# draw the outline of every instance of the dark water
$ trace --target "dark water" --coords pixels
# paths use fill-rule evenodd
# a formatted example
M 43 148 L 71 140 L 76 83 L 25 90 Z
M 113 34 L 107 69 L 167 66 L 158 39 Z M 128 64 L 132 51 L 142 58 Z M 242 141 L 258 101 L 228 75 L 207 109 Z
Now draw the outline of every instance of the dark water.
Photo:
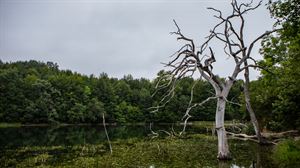
M 66 126 L 58 127 L 40 126 L 36 127 L 32 126 L 25 126 L 16 128 L 12 127 L 8 128 L 0 128 L 0 149 L 4 148 L 8 149 L 16 148 L 24 146 L 51 146 L 60 145 L 64 146 L 68 145 L 91 144 L 96 144 L 101 142 L 106 141 L 106 137 L 103 126 Z M 108 132 L 112 140 L 120 138 L 140 137 L 144 137 L 146 135 L 146 131 L 143 126 L 129 127 L 131 126 L 116 127 L 108 127 Z
M 0 128 L 0 149 L 11 149 L 20 147 L 25 146 L 48 146 L 63 145 L 61 146 L 69 145 L 92 144 L 100 143 L 107 140 L 105 134 L 103 125 L 98 125 L 94 126 L 86 125 L 77 126 L 71 125 L 73 126 L 50 127 L 52 126 L 30 126 L 16 127 Z M 143 138 L 148 136 L 151 134 L 150 125 L 131 125 L 127 126 L 107 126 L 109 136 L 112 141 L 120 139 L 137 138 Z M 160 125 L 152 126 L 152 130 L 157 131 L 163 136 L 167 134 L 164 133 L 157 130 L 163 130 L 170 131 L 173 129 L 178 132 L 181 130 L 182 126 Z M 191 134 L 192 133 L 211 134 L 211 129 L 208 127 L 202 127 L 198 128 L 189 126 L 188 125 L 187 132 Z
M 107 141 L 103 126 L 99 125 L 97 126 L 64 126 L 60 127 L 40 126 L 14 127 L 4 128 L 0 128 L 0 151 L 15 149 L 26 146 L 28 147 L 33 146 L 66 146 L 86 144 L 98 144 Z M 234 159 L 229 166 L 227 163 L 223 166 L 222 163 L 218 163 L 218 167 L 229 167 L 235 168 L 244 167 L 276 167 L 269 157 L 272 151 L 272 146 L 260 146 L 254 143 L 246 141 L 230 140 L 230 148 Z M 141 125 L 137 126 L 108 126 L 108 131 L 111 141 L 114 141 L 119 139 L 138 138 L 143 138 L 148 137 L 151 132 L 149 126 L 150 125 Z M 188 134 L 198 133 L 208 135 L 212 135 L 211 127 L 207 126 L 190 126 L 186 129 Z M 166 130 L 170 131 L 173 130 L 178 131 L 183 127 L 167 125 L 160 126 L 156 125 L 152 127 L 152 129 L 159 132 L 158 130 Z M 161 132 L 161 136 L 165 133 Z M 206 142 L 198 142 L 202 144 Z M 214 159 L 213 162 L 217 162 Z

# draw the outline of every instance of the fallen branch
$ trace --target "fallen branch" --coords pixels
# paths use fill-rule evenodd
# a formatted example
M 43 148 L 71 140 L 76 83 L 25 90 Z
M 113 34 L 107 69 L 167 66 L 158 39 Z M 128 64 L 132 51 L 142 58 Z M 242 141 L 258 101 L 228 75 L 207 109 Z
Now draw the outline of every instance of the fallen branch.
M 227 134 L 231 136 L 231 138 L 235 139 L 244 140 L 249 140 L 258 143 L 265 144 L 269 144 L 276 145 L 281 139 L 290 137 L 294 137 L 299 136 L 299 131 L 297 130 L 290 130 L 288 131 L 287 131 L 275 133 L 271 132 L 273 133 L 268 132 L 266 133 L 262 133 L 262 136 L 263 140 L 264 141 L 260 142 L 257 140 L 257 136 L 255 135 L 240 134 L 236 134 L 231 132 L 227 132 Z
M 299 136 L 299 131 L 297 130 L 288 130 L 290 131 L 278 132 L 279 133 L 270 132 L 262 133 L 263 136 L 268 139 L 279 139 L 283 138 L 292 137 Z
M 241 134 L 236 134 L 231 132 L 227 132 L 227 134 L 233 136 L 234 137 L 245 138 L 252 139 L 256 139 L 257 138 L 256 135 L 251 135 L 243 134 L 239 133 Z
M 259 141 L 257 140 L 257 136 L 255 135 L 240 134 L 236 134 L 231 132 L 227 132 L 228 135 L 230 135 L 232 139 L 236 139 L 246 141 L 248 140 L 251 141 L 261 144 L 267 145 L 268 144 L 275 145 L 278 143 L 264 139 L 262 140 L 264 141 Z

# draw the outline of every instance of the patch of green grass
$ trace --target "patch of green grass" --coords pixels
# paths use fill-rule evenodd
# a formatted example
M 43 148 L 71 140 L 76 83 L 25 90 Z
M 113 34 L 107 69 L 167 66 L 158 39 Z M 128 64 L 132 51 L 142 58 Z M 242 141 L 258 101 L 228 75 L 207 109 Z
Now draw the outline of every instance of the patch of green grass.
M 22 124 L 20 123 L 0 123 L 0 128 L 4 128 L 13 127 L 21 127 Z
M 285 140 L 277 145 L 274 151 L 273 156 L 274 161 L 281 167 L 295 168 L 299 168 L 300 166 L 300 141 L 289 140 Z

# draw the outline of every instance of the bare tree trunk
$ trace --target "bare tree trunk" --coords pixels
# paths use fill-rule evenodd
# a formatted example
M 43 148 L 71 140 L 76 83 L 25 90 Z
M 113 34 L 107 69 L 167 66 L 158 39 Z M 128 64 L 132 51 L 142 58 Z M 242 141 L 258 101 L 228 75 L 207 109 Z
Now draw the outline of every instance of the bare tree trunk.
M 228 94 L 233 84 L 237 77 L 242 71 L 246 71 L 245 74 L 246 84 L 245 89 L 245 97 L 248 109 L 259 141 L 261 141 L 261 136 L 259 130 L 258 123 L 250 103 L 249 89 L 249 68 L 259 68 L 260 66 L 256 64 L 256 60 L 250 56 L 253 48 L 257 42 L 267 35 L 277 31 L 277 30 L 268 31 L 257 37 L 247 47 L 244 42 L 244 35 L 245 19 L 243 15 L 250 11 L 254 10 L 262 4 L 262 0 L 259 1 L 257 5 L 253 5 L 253 0 L 249 3 L 238 3 L 237 0 L 232 0 L 231 3 L 233 10 L 232 14 L 224 17 L 223 12 L 212 7 L 208 8 L 216 13 L 215 17 L 220 21 L 211 29 L 206 41 L 198 48 L 195 44 L 193 39 L 185 36 L 182 34 L 181 30 L 175 20 L 173 20 L 176 27 L 177 31 L 170 33 L 176 35 L 178 40 L 184 41 L 184 45 L 172 55 L 171 61 L 165 64 L 165 65 L 171 69 L 164 78 L 161 78 L 156 86 L 156 90 L 167 89 L 167 92 L 153 112 L 166 105 L 174 95 L 177 82 L 184 77 L 193 77 L 199 70 L 200 75 L 213 86 L 216 93 L 215 95 L 200 103 L 193 103 L 192 96 L 190 101 L 189 106 L 183 118 L 185 118 L 185 124 L 190 117 L 189 112 L 192 108 L 203 105 L 207 101 L 211 99 L 217 99 L 217 105 L 215 122 L 218 139 L 218 159 L 222 160 L 231 159 L 226 132 L 224 125 L 224 119 L 226 103 Z M 217 40 L 225 45 L 224 50 L 225 54 L 234 60 L 235 64 L 235 68 L 231 75 L 222 79 L 212 72 L 213 67 L 213 63 L 217 61 L 210 44 L 212 40 Z M 251 60 L 255 62 L 248 65 L 247 60 Z M 237 23 L 235 19 L 240 19 Z M 208 47 L 210 51 L 206 51 Z
M 253 109 L 250 102 L 250 98 L 249 87 L 250 83 L 249 78 L 249 68 L 245 68 L 244 76 L 245 78 L 245 82 L 244 91 L 246 106 L 248 113 L 249 111 L 250 118 L 254 128 L 257 138 L 260 144 L 265 142 L 263 139 L 260 131 L 258 122 Z M 247 62 L 244 62 L 245 67 L 249 66 L 248 65 Z
M 217 101 L 217 107 L 215 121 L 218 140 L 218 154 L 217 158 L 220 160 L 226 160 L 231 159 L 228 143 L 226 132 L 224 125 L 224 121 L 225 111 L 226 101 L 223 99 L 225 98 L 219 97 Z

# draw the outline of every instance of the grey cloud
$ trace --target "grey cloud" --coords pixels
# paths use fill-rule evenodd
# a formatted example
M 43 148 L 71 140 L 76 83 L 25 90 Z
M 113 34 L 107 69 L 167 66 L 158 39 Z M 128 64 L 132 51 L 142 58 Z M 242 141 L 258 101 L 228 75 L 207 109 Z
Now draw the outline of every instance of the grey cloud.
M 157 72 L 163 67 L 159 62 L 167 62 L 171 54 L 181 45 L 177 42 L 175 37 L 168 33 L 175 30 L 172 19 L 176 19 L 182 30 L 187 35 L 194 38 L 197 44 L 202 43 L 209 30 L 217 21 L 212 17 L 212 13 L 206 10 L 206 6 L 213 6 L 230 13 L 229 6 L 225 0 L 214 1 L 178 0 L 175 1 L 159 0 L 154 1 L 146 0 L 139 1 L 135 0 L 116 1 L 94 0 L 64 0 L 60 1 L 56 0 L 41 0 L 43 1 L 31 0 L 24 1 L 18 0 L 0 0 L 0 58 L 4 61 L 10 61 L 34 59 L 45 61 L 53 61 L 58 63 L 63 69 L 69 69 L 86 74 L 93 74 L 97 75 L 104 72 L 116 77 L 121 77 L 126 74 L 131 74 L 135 77 L 141 77 L 154 78 Z M 249 28 L 247 31 L 251 38 L 267 29 L 271 29 L 272 22 L 269 18 L 268 13 L 262 6 L 259 10 L 251 13 L 252 17 L 249 17 Z M 229 66 L 221 65 L 214 69 L 224 75 L 228 74 L 230 70 Z M 217 44 L 215 45 L 216 52 L 221 53 L 221 46 Z M 225 58 L 222 62 L 227 61 Z

